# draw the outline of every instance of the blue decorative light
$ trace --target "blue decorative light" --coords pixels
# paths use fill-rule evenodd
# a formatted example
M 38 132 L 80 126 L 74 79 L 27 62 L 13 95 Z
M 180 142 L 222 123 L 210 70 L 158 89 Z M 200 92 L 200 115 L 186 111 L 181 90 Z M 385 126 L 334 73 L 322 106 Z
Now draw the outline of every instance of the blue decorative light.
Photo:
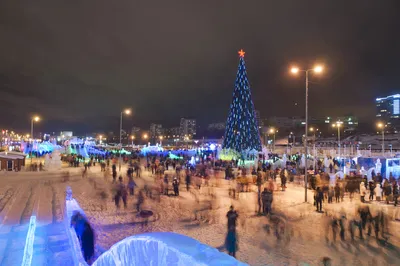
M 32 262 L 33 250 L 34 239 L 36 227 L 36 216 L 31 216 L 25 245 L 24 250 L 23 258 L 21 266 L 30 266 Z

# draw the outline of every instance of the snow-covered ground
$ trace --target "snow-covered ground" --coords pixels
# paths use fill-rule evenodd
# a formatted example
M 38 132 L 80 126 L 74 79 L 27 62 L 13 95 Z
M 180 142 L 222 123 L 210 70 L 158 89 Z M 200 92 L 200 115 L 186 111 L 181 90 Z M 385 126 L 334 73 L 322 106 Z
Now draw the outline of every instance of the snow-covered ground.
M 362 240 L 358 239 L 354 242 L 349 241 L 349 233 L 345 242 L 338 240 L 334 244 L 330 235 L 328 242 L 325 238 L 325 226 L 329 219 L 326 214 L 316 213 L 312 201 L 312 194 L 309 190 L 309 203 L 304 203 L 304 189 L 298 185 L 290 184 L 285 192 L 277 191 L 274 195 L 274 207 L 275 216 L 283 217 L 286 225 L 286 240 L 277 240 L 273 233 L 268 233 L 266 229 L 269 219 L 256 213 L 256 192 L 246 192 L 240 193 L 239 200 L 235 200 L 229 197 L 228 190 L 230 186 L 228 181 L 219 178 L 213 178 L 213 186 L 207 187 L 202 187 L 200 191 L 194 188 L 187 192 L 185 186 L 181 184 L 179 197 L 161 195 L 160 201 L 146 198 L 143 209 L 153 211 L 155 215 L 149 219 L 149 224 L 145 225 L 143 219 L 136 214 L 135 206 L 138 189 L 135 190 L 135 196 L 128 196 L 128 208 L 117 211 L 110 195 L 106 200 L 101 200 L 99 195 L 102 190 L 109 192 L 111 180 L 105 181 L 102 175 L 92 168 L 92 181 L 73 190 L 75 196 L 93 224 L 97 233 L 97 244 L 106 249 L 128 236 L 145 232 L 160 231 L 171 231 L 187 235 L 209 245 L 223 250 L 223 246 L 226 233 L 226 213 L 232 204 L 239 212 L 240 219 L 238 228 L 239 246 L 238 259 L 251 265 L 300 265 L 304 264 L 319 265 L 324 255 L 333 259 L 333 265 L 368 265 L 372 262 L 378 265 L 396 265 L 400 258 L 398 235 L 390 236 L 389 243 L 385 246 L 378 244 L 373 237 Z M 359 204 L 359 200 L 350 201 L 346 196 L 344 203 L 324 205 L 325 211 L 332 213 L 346 212 L 349 217 L 353 216 Z M 134 179 L 141 189 L 146 184 L 154 184 L 154 178 L 147 172 L 143 170 L 142 177 Z M 372 210 L 384 207 L 392 218 L 394 207 L 387 207 L 383 204 L 370 204 Z M 399 222 L 391 222 L 391 233 L 398 231 Z
M 325 213 L 346 212 L 348 217 L 354 215 L 360 200 L 350 201 L 346 195 L 344 203 L 324 204 L 324 214 L 315 212 L 312 202 L 312 194 L 309 190 L 309 203 L 304 203 L 304 188 L 295 184 L 289 184 L 285 192 L 274 192 L 273 218 L 278 217 L 285 223 L 285 238 L 278 241 L 273 233 L 268 233 L 269 218 L 256 214 L 257 209 L 255 187 L 251 187 L 252 192 L 240 193 L 239 200 L 231 198 L 228 193 L 230 185 L 228 181 L 221 179 L 222 173 L 212 179 L 212 186 L 203 186 L 200 191 L 192 187 L 189 193 L 182 183 L 179 197 L 161 195 L 153 200 L 146 196 L 143 208 L 154 212 L 147 225 L 137 214 L 135 206 L 137 193 L 145 184 L 154 185 L 154 178 L 146 171 L 142 171 L 142 178 L 134 178 L 140 189 L 135 189 L 135 196 L 128 196 L 128 208 L 117 211 L 111 196 L 111 180 L 105 180 L 98 166 L 91 168 L 88 178 L 82 179 L 80 169 L 68 168 L 71 174 L 70 182 L 61 182 L 62 171 L 33 173 L 0 173 L 0 265 L 21 265 L 23 249 L 20 244 L 25 241 L 27 225 L 30 215 L 37 213 L 38 225 L 34 246 L 33 265 L 73 265 L 69 245 L 61 222 L 64 210 L 65 188 L 71 186 L 74 196 L 86 213 L 95 229 L 97 248 L 100 252 L 128 236 L 145 232 L 162 231 L 171 231 L 187 235 L 204 243 L 222 250 L 226 233 L 226 213 L 232 204 L 239 213 L 238 235 L 239 243 L 238 259 L 251 265 L 320 265 L 323 256 L 331 257 L 333 265 L 397 265 L 400 260 L 399 222 L 392 220 L 396 216 L 400 219 L 399 208 L 379 203 L 368 204 L 373 210 L 383 207 L 391 219 L 389 241 L 385 244 L 376 241 L 374 236 L 361 241 L 356 233 L 356 239 L 353 243 L 346 231 L 346 240 L 333 242 L 331 229 L 327 241 L 325 226 L 329 219 Z M 9 264 L 14 259 L 20 263 Z M 102 191 L 106 193 L 108 197 L 104 199 Z

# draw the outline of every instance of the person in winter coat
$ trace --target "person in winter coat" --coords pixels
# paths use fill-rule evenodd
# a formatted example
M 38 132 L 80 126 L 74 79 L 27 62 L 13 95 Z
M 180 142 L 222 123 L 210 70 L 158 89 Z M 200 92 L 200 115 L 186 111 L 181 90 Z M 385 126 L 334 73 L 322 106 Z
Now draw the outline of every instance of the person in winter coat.
M 375 188 L 374 189 L 374 193 L 376 196 L 376 200 L 379 201 L 381 200 L 382 196 L 382 191 L 381 184 L 377 184 Z
M 371 201 L 373 200 L 374 194 L 375 185 L 373 181 L 370 181 L 369 184 L 369 194 L 370 192 L 369 196 L 369 200 Z
M 179 196 L 179 182 L 177 178 L 178 177 L 174 177 L 172 184 L 173 186 L 175 196 Z
M 283 173 L 281 176 L 281 183 L 282 191 L 285 191 L 286 186 L 286 182 L 287 180 L 285 175 Z
M 316 196 L 315 194 L 316 207 L 318 212 L 322 212 L 322 203 L 324 196 L 323 192 L 320 187 L 317 187 Z
M 340 199 L 340 188 L 339 183 L 336 183 L 335 187 L 334 188 L 334 192 L 336 203 L 339 203 L 340 202 L 339 197 Z
M 390 197 L 392 193 L 392 187 L 386 180 L 384 187 L 384 192 L 386 203 L 389 204 Z
M 264 213 L 267 214 L 271 214 L 272 209 L 273 195 L 272 191 L 268 191 L 267 189 L 267 192 L 265 196 L 265 202 L 264 207 L 265 205 L 265 209 Z
M 189 191 L 190 186 L 191 182 L 191 177 L 189 169 L 186 169 L 186 179 L 185 177 L 187 191 Z
M 86 221 L 84 225 L 84 230 L 82 235 L 81 244 L 82 249 L 83 253 L 83 256 L 85 260 L 88 264 L 91 264 L 94 254 L 94 245 L 95 247 L 94 239 L 95 239 L 93 230 L 89 223 Z
M 136 185 L 135 181 L 133 180 L 133 176 L 131 176 L 133 175 L 129 176 L 128 186 L 130 194 L 130 195 L 134 195 L 134 189 Z
M 237 235 L 236 230 L 232 229 L 229 229 L 225 240 L 225 246 L 227 250 L 229 255 L 234 257 L 235 259 L 237 249 L 238 249 L 237 239 Z
M 168 195 L 169 181 L 168 176 L 169 175 L 165 174 L 164 179 L 164 194 L 167 195 Z
M 328 203 L 333 203 L 334 191 L 333 187 L 329 187 L 328 196 Z
M 268 192 L 268 189 L 266 188 L 263 189 L 265 190 L 261 193 L 262 209 L 263 214 L 267 214 L 267 208 L 268 194 L 267 196 Z
M 119 182 L 120 182 L 118 187 L 120 198 L 121 196 L 124 206 L 125 210 L 127 207 L 127 191 L 125 185 L 123 183 L 123 179 L 121 175 L 119 178 Z
M 366 189 L 365 184 L 366 183 L 362 182 L 360 184 L 360 192 L 361 202 L 365 203 L 363 202 L 365 202 Z
M 228 211 L 226 216 L 228 221 L 227 226 L 228 226 L 228 230 L 236 230 L 236 226 L 238 217 L 238 215 L 236 211 L 233 206 L 230 206 L 230 210 Z
M 393 189 L 393 194 L 394 206 L 397 206 L 399 194 L 399 186 L 397 182 L 395 181 L 393 181 L 393 186 L 392 191 Z
M 85 229 L 86 218 L 78 211 L 74 211 L 73 216 L 72 214 L 70 226 L 73 227 L 74 227 L 76 234 L 79 240 L 80 240 L 82 239 L 82 235 Z
M 139 190 L 137 203 L 136 206 L 137 212 L 140 212 L 141 210 L 141 206 L 144 202 L 144 198 L 143 191 L 141 190 Z

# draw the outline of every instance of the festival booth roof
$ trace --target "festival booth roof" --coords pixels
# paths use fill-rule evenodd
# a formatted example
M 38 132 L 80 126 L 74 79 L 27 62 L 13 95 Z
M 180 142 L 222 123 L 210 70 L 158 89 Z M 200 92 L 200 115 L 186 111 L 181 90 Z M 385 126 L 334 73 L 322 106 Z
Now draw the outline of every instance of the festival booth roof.
M 157 266 L 178 265 L 186 266 L 195 265 L 235 266 L 233 265 L 242 266 L 247 265 L 224 253 L 219 252 L 218 250 L 202 243 L 194 239 L 180 234 L 168 232 L 155 232 L 153 233 L 148 233 L 132 236 L 125 239 L 112 246 L 109 250 L 102 254 L 92 265 L 95 266 L 132 266 L 159 265 Z
M 22 153 L 18 152 L 0 152 L 0 156 L 1 158 L 12 159 L 23 159 L 21 160 L 25 159 L 26 155 Z

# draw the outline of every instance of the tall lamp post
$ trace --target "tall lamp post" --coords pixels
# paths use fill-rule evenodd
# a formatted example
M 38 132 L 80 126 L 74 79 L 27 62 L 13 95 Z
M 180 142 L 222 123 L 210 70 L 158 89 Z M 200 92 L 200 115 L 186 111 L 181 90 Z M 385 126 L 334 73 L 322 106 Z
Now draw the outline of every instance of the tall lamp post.
M 320 73 L 323 71 L 323 67 L 318 65 L 314 67 L 315 68 L 302 70 L 297 67 L 293 67 L 292 66 L 291 71 L 294 75 L 300 72 L 304 72 L 306 77 L 305 78 L 305 85 L 306 89 L 305 94 L 305 136 L 304 140 L 305 158 L 305 202 L 307 202 L 307 189 L 308 183 L 307 168 L 308 170 L 307 163 L 307 153 L 308 155 L 307 144 L 308 124 L 308 96 L 309 76 L 309 72 L 313 71 L 315 73 Z
M 162 145 L 163 136 L 159 136 L 160 144 L 161 147 Z
M 378 122 L 377 127 L 382 130 L 382 154 L 384 157 L 385 145 L 384 147 L 385 136 L 384 136 L 386 124 L 385 126 L 383 123 L 379 123 Z
M 316 166 L 316 144 L 315 146 L 316 140 L 316 132 L 319 130 L 317 129 L 312 128 L 314 127 L 310 127 L 309 131 L 312 132 L 313 132 L 313 158 L 314 156 L 313 164 L 313 168 L 315 172 Z
M 134 142 L 135 136 L 133 135 L 131 135 L 132 147 L 133 149 L 134 145 Z
M 142 138 L 144 139 L 145 145 L 148 138 L 148 136 L 145 132 L 145 134 L 143 134 Z
M 121 171 L 121 160 L 122 144 L 122 126 L 123 118 L 123 114 L 129 115 L 131 112 L 131 110 L 130 109 L 126 109 L 120 113 L 120 124 L 119 141 L 120 150 L 119 155 L 119 171 Z
M 31 132 L 32 144 L 30 154 L 31 159 L 31 163 L 32 165 L 33 155 L 33 147 L 34 139 L 33 134 L 34 122 L 38 122 L 40 119 L 40 117 L 36 116 L 35 116 L 31 118 Z
M 333 129 L 334 128 L 337 128 L 338 144 L 338 154 L 339 160 L 340 162 L 341 152 L 341 144 L 340 133 L 340 129 L 342 125 L 343 122 L 339 121 L 335 122 L 337 123 L 332 124 Z
M 269 130 L 270 134 L 273 134 L 273 152 L 275 152 L 275 145 L 276 133 L 279 131 L 273 128 L 272 128 Z

